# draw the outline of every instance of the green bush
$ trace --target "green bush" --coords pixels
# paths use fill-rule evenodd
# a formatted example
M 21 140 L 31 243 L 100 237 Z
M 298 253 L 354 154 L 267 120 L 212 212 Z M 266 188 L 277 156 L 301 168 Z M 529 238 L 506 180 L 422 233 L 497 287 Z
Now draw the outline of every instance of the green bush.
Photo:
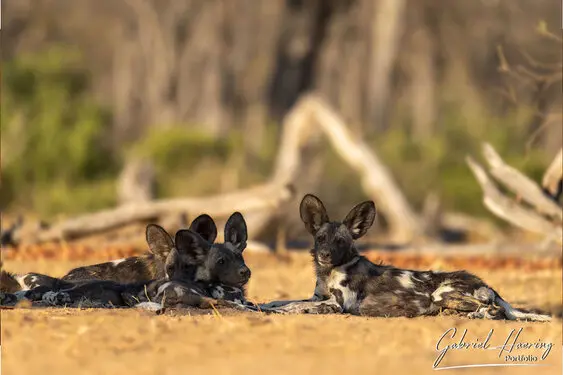
M 531 112 L 521 108 L 517 111 L 500 116 L 478 111 L 472 116 L 465 115 L 458 104 L 450 103 L 443 108 L 438 132 L 432 138 L 422 141 L 400 129 L 410 124 L 395 124 L 394 129 L 372 141 L 382 160 L 387 164 L 411 203 L 417 208 L 421 208 L 425 198 L 429 192 L 435 191 L 440 194 L 446 209 L 459 211 L 477 215 L 488 214 L 482 203 L 482 191 L 464 160 L 466 156 L 470 155 L 484 163 L 481 157 L 481 147 L 483 142 L 491 143 L 503 158 L 508 163 L 538 182 L 548 160 L 541 150 L 536 149 L 527 154 L 525 146 L 529 136 L 524 125 Z
M 89 83 L 87 73 L 79 68 L 80 57 L 75 51 L 61 47 L 54 47 L 40 53 L 24 55 L 3 64 L 2 75 L 2 103 L 1 120 L 2 142 L 2 206 L 10 205 L 37 211 L 43 214 L 51 214 L 64 211 L 73 212 L 106 206 L 114 200 L 113 194 L 79 194 L 75 197 L 74 192 L 87 189 L 101 179 L 107 178 L 115 174 L 115 164 L 109 149 L 103 144 L 109 122 L 108 112 L 99 106 L 87 93 Z
M 208 193 L 217 193 L 218 175 L 233 151 L 233 142 L 230 138 L 218 139 L 207 133 L 180 126 L 174 126 L 163 128 L 153 127 L 145 136 L 127 148 L 127 153 L 149 159 L 154 163 L 157 177 L 157 196 L 166 197 L 184 195 L 198 195 Z

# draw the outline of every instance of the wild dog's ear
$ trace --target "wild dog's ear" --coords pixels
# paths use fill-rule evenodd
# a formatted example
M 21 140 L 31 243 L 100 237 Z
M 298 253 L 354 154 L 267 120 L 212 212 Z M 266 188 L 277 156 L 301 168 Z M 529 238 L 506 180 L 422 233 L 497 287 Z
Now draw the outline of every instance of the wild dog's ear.
M 197 233 L 189 229 L 185 229 L 177 231 L 175 238 L 176 248 L 179 254 L 184 256 L 195 264 L 202 264 L 205 260 L 209 251 L 211 244 L 205 240 Z
M 167 279 L 173 279 L 175 275 L 181 271 L 181 260 L 178 251 L 174 248 L 169 254 L 165 262 L 165 274 Z
M 327 212 L 322 202 L 319 198 L 314 195 L 310 194 L 306 194 L 302 200 L 300 206 L 300 215 L 301 219 L 304 223 L 307 230 L 310 234 L 315 235 L 316 233 L 324 223 L 328 223 L 329 219 Z
M 238 251 L 243 252 L 246 247 L 246 243 L 248 238 L 246 222 L 243 216 L 240 212 L 234 212 L 229 218 L 226 223 L 224 231 L 224 241 L 230 243 L 235 246 Z
M 215 223 L 211 217 L 207 214 L 203 214 L 194 219 L 189 228 L 191 230 L 199 234 L 203 239 L 212 244 L 215 240 L 217 236 L 217 228 Z
M 372 225 L 375 219 L 376 214 L 376 210 L 375 205 L 373 201 L 365 201 L 353 207 L 346 217 L 343 222 L 345 226 L 349 229 L 353 239 L 357 239 L 363 236 Z
M 149 246 L 149 250 L 157 257 L 164 261 L 174 247 L 174 243 L 170 235 L 166 231 L 165 229 L 158 225 L 154 224 L 148 224 L 146 228 L 146 240 Z

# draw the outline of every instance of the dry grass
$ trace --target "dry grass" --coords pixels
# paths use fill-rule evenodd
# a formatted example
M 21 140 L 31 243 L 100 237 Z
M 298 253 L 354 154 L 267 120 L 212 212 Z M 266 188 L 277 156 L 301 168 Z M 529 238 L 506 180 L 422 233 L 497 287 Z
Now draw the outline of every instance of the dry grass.
M 252 374 L 261 372 L 270 374 L 347 373 L 357 374 L 430 373 L 437 354 L 436 343 L 446 330 L 456 327 L 458 339 L 464 329 L 469 329 L 465 341 L 484 338 L 493 329 L 492 346 L 503 344 L 512 329 L 525 328 L 517 341 L 551 342 L 555 345 L 545 361 L 551 367 L 506 367 L 477 369 L 481 375 L 495 372 L 561 374 L 561 319 L 548 324 L 498 321 L 475 321 L 451 316 L 411 319 L 389 319 L 346 316 L 280 316 L 222 311 L 169 313 L 159 316 L 136 310 L 19 309 L 2 311 L 2 369 L 4 374 L 37 374 L 42 373 L 73 374 L 195 374 L 202 373 L 225 374 Z M 249 299 L 256 301 L 308 297 L 313 290 L 314 281 L 308 255 L 293 255 L 288 263 L 276 261 L 272 256 L 256 255 L 246 257 L 253 274 L 248 290 Z M 561 311 L 561 270 L 552 268 L 521 273 L 516 270 L 473 270 L 492 285 L 508 300 L 519 306 Z M 498 350 L 473 350 L 449 352 L 441 365 L 503 362 Z M 45 261 L 26 262 L 6 261 L 6 268 L 15 271 L 34 271 L 60 275 L 70 268 L 85 263 Z M 542 349 L 514 353 L 541 356 Z

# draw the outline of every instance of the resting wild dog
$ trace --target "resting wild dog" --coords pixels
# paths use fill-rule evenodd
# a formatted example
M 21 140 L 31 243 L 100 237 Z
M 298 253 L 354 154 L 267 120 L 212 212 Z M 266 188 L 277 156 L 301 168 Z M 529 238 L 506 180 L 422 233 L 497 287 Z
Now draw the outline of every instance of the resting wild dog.
M 149 253 L 139 256 L 135 256 L 103 263 L 80 267 L 73 269 L 61 278 L 54 278 L 40 273 L 29 273 L 22 275 L 13 275 L 3 270 L 0 278 L 3 282 L 0 286 L 0 291 L 12 293 L 22 290 L 28 290 L 41 286 L 49 290 L 55 290 L 72 287 L 74 283 L 89 280 L 109 280 L 121 283 L 130 283 L 147 281 L 165 277 L 164 266 L 169 250 L 163 249 L 153 246 L 149 243 Z M 213 243 L 217 236 L 217 228 L 212 218 L 206 214 L 201 214 L 191 224 L 189 229 L 199 234 L 208 242 Z
M 251 273 L 243 261 L 242 253 L 246 247 L 247 233 L 245 221 L 240 213 L 234 213 L 229 219 L 225 227 L 225 244 L 211 244 L 193 230 L 181 230 L 176 233 L 175 242 L 163 228 L 153 224 L 147 226 L 147 242 L 152 250 L 161 254 L 167 253 L 164 268 L 165 277 L 146 282 L 122 283 L 106 280 L 97 280 L 84 282 L 69 289 L 64 289 L 57 292 L 41 293 L 34 295 L 34 290 L 29 291 L 27 295 L 32 299 L 40 298 L 53 305 L 68 304 L 76 304 L 83 300 L 116 306 L 129 306 L 144 302 L 155 302 L 162 306 L 207 306 L 220 300 L 231 301 L 229 305 L 243 307 L 246 303 L 244 295 L 244 286 L 249 280 Z
M 323 203 L 314 195 L 308 194 L 303 199 L 300 206 L 300 216 L 308 231 L 314 238 L 314 247 L 311 252 L 313 256 L 317 279 L 314 295 L 310 302 L 295 302 L 284 305 L 279 311 L 292 312 L 318 312 L 327 309 L 331 306 L 344 312 L 358 315 L 384 317 L 412 317 L 437 314 L 441 309 L 448 309 L 467 314 L 471 318 L 549 321 L 549 316 L 525 312 L 515 309 L 479 278 L 465 271 L 443 272 L 405 270 L 388 266 L 376 265 L 359 254 L 353 242 L 362 237 L 373 224 L 376 214 L 375 204 L 370 200 L 354 206 L 342 222 L 330 221 Z

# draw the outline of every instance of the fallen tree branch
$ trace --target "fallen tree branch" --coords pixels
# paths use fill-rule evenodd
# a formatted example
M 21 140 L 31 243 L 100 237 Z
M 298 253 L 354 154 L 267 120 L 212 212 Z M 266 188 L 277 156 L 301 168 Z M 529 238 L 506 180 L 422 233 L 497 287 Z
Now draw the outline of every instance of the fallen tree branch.
M 551 222 L 539 215 L 534 211 L 523 207 L 502 194 L 493 182 L 488 176 L 484 168 L 468 156 L 466 162 L 475 176 L 484 193 L 483 200 L 484 204 L 493 214 L 514 225 L 523 229 L 550 237 L 558 239 L 559 243 L 563 241 L 560 224 Z
M 45 230 L 28 233 L 22 231 L 20 238 L 16 238 L 16 243 L 37 243 L 58 240 L 69 240 L 83 236 L 98 233 L 102 231 L 121 226 L 136 221 L 155 221 L 160 217 L 174 213 L 189 213 L 192 218 L 202 213 L 207 213 L 213 217 L 230 215 L 234 211 L 248 212 L 275 208 L 292 196 L 292 190 L 290 186 L 281 186 L 273 184 L 266 185 L 232 193 L 209 197 L 169 199 L 123 206 L 113 209 L 106 210 L 69 219 L 55 225 Z
M 526 176 L 522 174 L 514 168 L 506 164 L 490 144 L 486 143 L 483 146 L 483 154 L 490 167 L 489 170 L 491 174 L 496 180 L 500 182 L 513 192 L 517 194 L 525 201 L 537 209 L 537 211 L 548 216 L 563 220 L 563 212 L 559 206 L 546 196 L 540 187 L 536 183 Z
M 318 123 L 339 156 L 353 169 L 360 175 L 361 185 L 368 196 L 373 199 L 379 209 L 384 215 L 391 229 L 390 237 L 399 242 L 407 242 L 422 234 L 421 226 L 419 220 L 395 182 L 390 172 L 373 151 L 362 141 L 354 137 L 345 125 L 343 120 L 329 107 L 323 101 L 313 97 L 308 99 Z
M 321 130 L 327 137 L 339 156 L 360 175 L 362 185 L 367 195 L 374 200 L 380 211 L 388 221 L 392 239 L 405 244 L 421 233 L 419 220 L 395 183 L 389 171 L 368 146 L 359 139 L 353 137 L 342 118 L 337 114 L 322 100 L 312 95 L 308 95 L 301 99 L 284 119 L 283 131 L 274 171 L 271 180 L 264 185 L 230 193 L 210 197 L 169 199 L 153 201 L 142 201 L 107 210 L 68 219 L 43 230 L 21 232 L 13 238 L 19 243 L 36 243 L 57 240 L 71 240 L 123 226 L 135 222 L 149 221 L 156 222 L 166 217 L 179 218 L 183 213 L 193 219 L 197 214 L 206 213 L 217 219 L 230 215 L 234 211 L 240 211 L 246 216 L 251 238 L 255 237 L 277 213 L 282 206 L 292 198 L 299 174 L 303 169 L 303 149 L 307 146 L 316 130 Z
M 549 166 L 546 170 L 542 179 L 542 187 L 545 193 L 549 194 L 550 197 L 556 202 L 559 200 L 563 192 L 563 148 L 561 148 Z

